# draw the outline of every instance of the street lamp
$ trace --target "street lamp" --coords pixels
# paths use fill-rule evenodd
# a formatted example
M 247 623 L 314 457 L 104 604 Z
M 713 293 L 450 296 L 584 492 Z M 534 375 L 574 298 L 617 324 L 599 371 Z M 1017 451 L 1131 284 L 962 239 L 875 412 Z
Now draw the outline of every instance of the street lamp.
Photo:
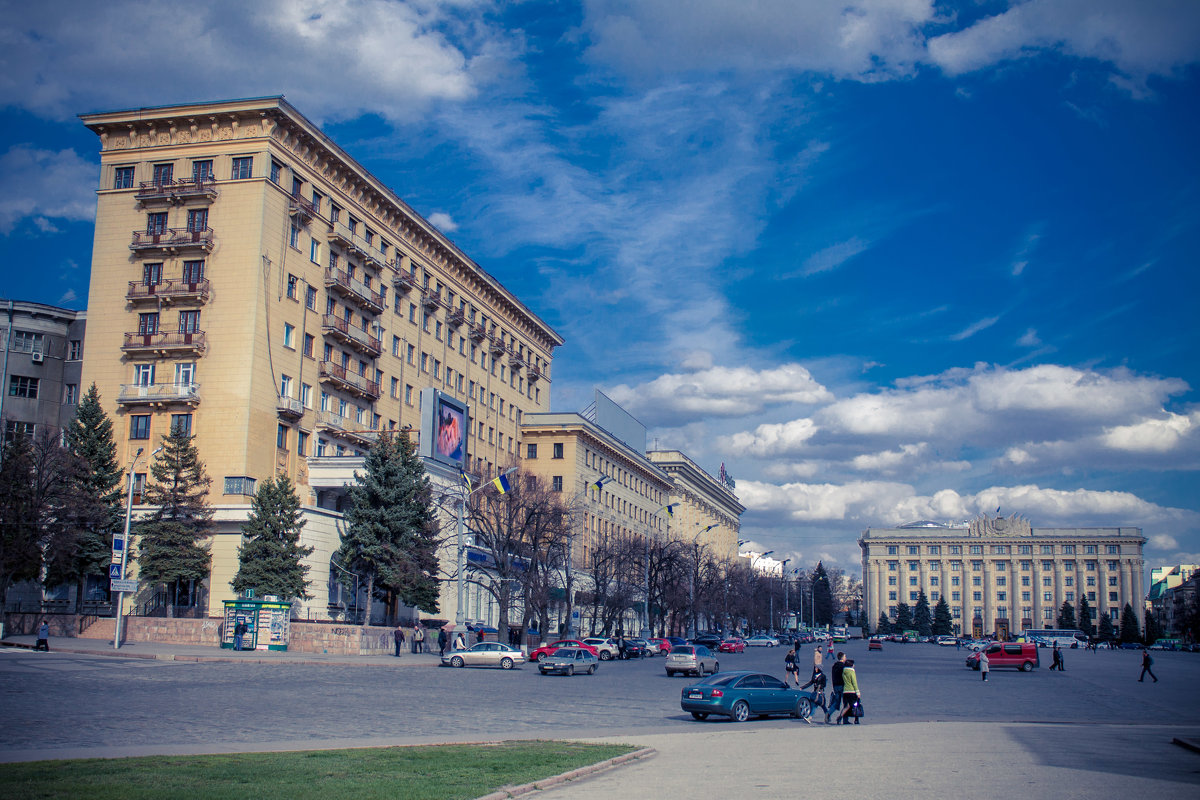
M 692 569 L 689 574 L 689 616 L 690 624 L 687 638 L 691 639 L 695 636 L 696 628 L 695 586 L 698 570 L 698 540 L 700 536 L 718 527 L 718 524 L 711 524 L 698 532 L 693 539 L 692 545 L 693 549 L 693 560 Z M 698 528 L 700 523 L 696 523 Z
M 139 447 L 129 467 L 129 472 L 126 514 L 120 549 L 120 560 L 117 565 L 118 580 L 124 581 L 128 560 L 127 556 L 131 525 L 132 503 L 135 469 L 138 461 L 144 452 L 144 448 Z M 114 640 L 113 645 L 115 650 L 120 648 L 120 644 L 123 616 L 123 599 L 124 591 L 118 590 L 117 595 Z M 164 449 L 160 447 L 153 451 L 151 458 L 155 456 Z M 117 549 L 114 542 L 114 551 Z
M 784 618 L 785 628 L 789 613 L 789 599 L 788 584 L 786 568 L 791 559 L 791 558 L 782 560 L 781 574 L 785 591 L 785 605 Z

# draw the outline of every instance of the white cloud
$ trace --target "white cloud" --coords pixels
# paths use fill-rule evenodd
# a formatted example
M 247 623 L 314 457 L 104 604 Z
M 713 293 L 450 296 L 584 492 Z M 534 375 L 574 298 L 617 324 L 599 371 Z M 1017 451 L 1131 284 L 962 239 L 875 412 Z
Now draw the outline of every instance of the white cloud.
M 61 295 L 55 305 L 66 306 L 78 299 L 76 292 L 72 289 L 69 289 Z
M 1151 548 L 1165 550 L 1173 550 L 1179 547 L 1178 542 L 1172 535 L 1160 534 L 1149 535 L 1147 545 Z
M 833 270 L 869 249 L 870 243 L 864 241 L 857 236 L 825 248 L 808 257 L 801 266 L 800 273 L 807 276 Z
M 1033 328 L 1028 328 L 1024 334 L 1018 339 L 1017 344 L 1023 347 L 1039 347 L 1042 343 L 1037 334 L 1037 331 Z
M 772 457 L 785 455 L 802 451 L 804 446 L 817 432 L 817 428 L 811 419 L 801 419 L 781 424 L 764 424 L 757 427 L 753 434 L 742 432 L 726 438 L 725 445 L 734 455 L 768 456 Z
M 1145 420 L 1134 424 L 1114 427 L 1107 430 L 1102 437 L 1105 445 L 1114 449 L 1139 452 L 1165 453 L 1177 448 L 1187 438 L 1197 439 L 1196 432 L 1200 427 L 1200 412 L 1194 412 L 1190 415 L 1182 415 L 1168 412 L 1161 418 Z
M 433 212 L 427 218 L 432 225 L 444 233 L 454 232 L 459 227 L 448 213 L 440 212 Z
M 0 233 L 10 234 L 20 220 L 32 217 L 35 225 L 41 232 L 54 229 L 51 220 L 86 221 L 94 218 L 95 208 L 94 187 L 99 166 L 82 158 L 73 150 L 52 151 L 17 144 L 0 158 Z
M 996 324 L 999 320 L 999 316 L 993 316 L 976 321 L 963 330 L 948 337 L 952 341 L 961 341 L 971 337 L 980 332 Z

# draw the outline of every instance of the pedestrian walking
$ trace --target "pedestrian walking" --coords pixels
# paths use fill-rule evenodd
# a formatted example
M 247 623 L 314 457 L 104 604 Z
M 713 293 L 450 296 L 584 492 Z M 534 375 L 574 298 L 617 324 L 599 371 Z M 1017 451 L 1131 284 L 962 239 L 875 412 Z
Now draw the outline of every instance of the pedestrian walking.
M 831 670 L 831 694 L 829 704 L 826 710 L 825 721 L 829 722 L 833 712 L 839 709 L 842 701 L 844 690 L 843 674 L 845 666 L 845 652 L 839 652 Z
M 398 623 L 394 631 L 395 657 L 399 658 L 401 655 L 401 649 L 405 642 L 405 633 L 400 623 Z
M 831 637 L 828 641 L 828 656 L 832 659 L 834 655 L 833 642 Z
M 794 680 L 795 685 L 799 686 L 799 682 L 797 666 L 795 657 L 796 653 L 794 647 L 789 649 L 785 656 L 785 683 L 791 685 Z
M 440 656 L 444 656 L 448 643 L 448 636 L 444 627 L 439 629 L 437 640 Z
M 813 673 L 809 681 L 798 688 L 802 691 L 812 685 L 817 698 L 817 704 L 826 711 L 826 716 L 828 719 L 828 707 L 826 703 L 824 691 L 826 684 L 826 676 L 819 667 L 814 669 Z
M 49 641 L 49 628 L 47 620 L 43 618 L 37 630 L 37 636 L 34 651 L 40 651 L 49 652 L 48 639 Z
M 848 720 L 853 719 L 855 724 L 859 724 L 856 707 L 861 698 L 861 692 L 854 667 L 854 660 L 846 660 L 842 673 L 843 684 L 844 688 L 842 696 L 843 709 L 837 724 L 850 724 Z
M 418 623 L 414 635 L 414 645 L 416 653 L 424 653 L 424 644 L 426 637 L 425 628 Z
M 813 658 L 813 665 L 815 669 L 819 669 L 823 664 L 822 647 L 818 644 L 815 648 Z
M 1052 663 L 1050 667 L 1050 671 L 1054 671 L 1059 668 L 1060 660 L 1060 656 L 1057 643 L 1054 643 L 1052 653 Z
M 1155 683 L 1159 681 L 1152 671 L 1151 667 L 1153 663 L 1153 659 L 1145 648 L 1142 649 L 1142 671 L 1138 682 L 1143 682 L 1146 674 L 1149 674 L 1153 679 Z
M 457 651 L 465 650 L 467 646 L 464 636 L 462 632 L 458 632 L 455 637 L 453 649 Z
M 982 681 L 985 682 L 988 680 L 988 674 L 990 666 L 988 658 L 985 650 L 980 650 L 979 664 L 979 668 L 982 675 Z
M 240 616 L 235 623 L 233 633 L 234 651 L 243 651 L 244 636 L 247 632 L 248 626 Z

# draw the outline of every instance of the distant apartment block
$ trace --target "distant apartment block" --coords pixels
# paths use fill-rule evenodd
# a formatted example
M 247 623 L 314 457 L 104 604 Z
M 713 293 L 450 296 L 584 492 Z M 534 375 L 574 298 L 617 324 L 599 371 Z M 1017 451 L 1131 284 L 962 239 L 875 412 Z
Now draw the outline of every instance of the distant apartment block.
M 59 432 L 73 419 L 81 393 L 81 377 L 86 314 L 82 312 L 26 301 L 0 300 L 0 341 L 3 345 L 2 376 L 3 394 L 0 398 L 0 413 L 6 442 L 16 435 L 33 437 L 44 431 Z

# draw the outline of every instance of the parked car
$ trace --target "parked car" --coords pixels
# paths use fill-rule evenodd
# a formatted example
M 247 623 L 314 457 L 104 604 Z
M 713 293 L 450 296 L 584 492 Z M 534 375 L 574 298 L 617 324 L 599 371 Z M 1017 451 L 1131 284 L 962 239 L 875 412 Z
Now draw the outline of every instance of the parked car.
M 632 637 L 627 640 L 627 658 L 634 658 L 653 657 L 657 653 L 659 649 L 657 645 L 653 645 L 649 640 L 641 637 Z M 634 650 L 639 651 L 636 656 Z
M 808 693 L 789 688 L 787 684 L 774 676 L 751 672 L 729 672 L 711 676 L 684 688 L 681 693 L 681 708 L 697 720 L 707 719 L 711 715 L 726 716 L 737 722 L 744 722 L 752 715 L 763 717 L 773 714 L 784 714 L 807 719 L 812 714 L 813 696 Z
M 507 670 L 526 661 L 522 651 L 509 645 L 496 642 L 482 642 L 464 650 L 452 651 L 441 658 L 442 665 L 454 667 L 477 666 L 492 666 Z
M 599 660 L 606 661 L 616 658 L 618 654 L 618 647 L 616 641 L 611 638 L 605 638 L 594 637 L 582 639 L 583 643 L 592 647 L 596 650 Z
M 879 637 L 871 637 L 868 641 L 868 651 L 877 650 L 882 651 L 883 648 L 882 641 Z
M 713 649 L 718 648 L 722 640 L 719 635 L 708 633 L 703 633 L 697 635 L 690 640 L 692 644 L 704 646 Z
M 667 655 L 665 667 L 667 677 L 674 677 L 676 673 L 694 674 L 698 677 L 702 677 L 706 672 L 712 674 L 719 672 L 719 662 L 714 654 L 706 647 L 702 645 L 677 645 L 672 648 L 671 652 Z
M 657 651 L 652 653 L 654 655 L 662 654 L 663 655 L 669 654 L 672 644 L 671 642 L 664 638 L 650 638 L 648 640 L 653 647 L 657 648 Z
M 779 641 L 776 639 L 766 635 L 761 634 L 752 636 L 745 640 L 745 646 L 761 646 L 772 647 L 779 646 Z
M 954 646 L 958 643 L 956 637 L 948 635 L 941 635 L 936 638 L 936 643 L 940 646 Z
M 687 640 L 683 638 L 679 637 L 664 637 L 671 647 L 678 645 L 682 645 L 687 644 Z
M 529 657 L 530 661 L 537 662 L 542 658 L 553 653 L 553 652 L 561 647 L 580 647 L 588 650 L 594 655 L 598 656 L 598 652 L 596 648 L 581 641 L 582 640 L 560 640 L 547 644 L 543 645 L 531 652 Z
M 561 674 L 570 676 L 579 673 L 593 674 L 597 671 L 599 660 L 596 655 L 582 648 L 570 647 L 564 647 L 556 650 L 551 654 L 542 658 L 539 663 L 539 670 L 543 675 L 552 674 Z
M 736 637 L 722 641 L 718 647 L 718 652 L 739 653 L 743 653 L 745 649 L 745 641 Z
M 1011 667 L 1027 672 L 1040 665 L 1040 656 L 1037 646 L 1030 642 L 1002 643 L 989 644 L 985 649 L 991 669 Z M 966 657 L 966 666 L 976 670 L 980 668 L 980 652 L 976 651 Z

